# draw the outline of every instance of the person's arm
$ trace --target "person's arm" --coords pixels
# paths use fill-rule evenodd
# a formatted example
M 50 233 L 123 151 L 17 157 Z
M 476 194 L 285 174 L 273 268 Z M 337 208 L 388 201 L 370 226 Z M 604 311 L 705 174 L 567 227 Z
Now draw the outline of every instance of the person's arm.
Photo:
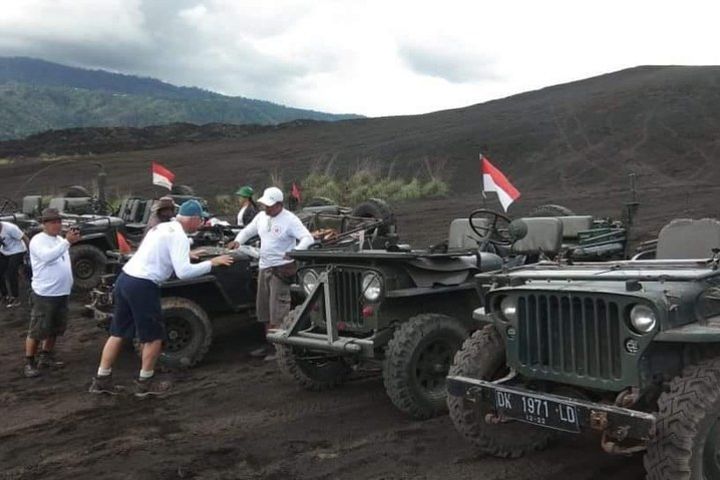
M 293 234 L 298 242 L 293 250 L 304 250 L 309 248 L 315 241 L 311 234 L 305 226 L 297 217 L 293 223 Z
M 22 238 L 22 240 L 26 247 L 26 249 L 29 249 L 29 243 L 30 243 L 29 239 L 26 234 L 23 233 Z
M 258 235 L 258 231 L 257 222 L 259 217 L 257 215 L 253 220 L 236 235 L 235 241 L 240 245 L 244 244 L 246 242 L 251 238 Z
M 70 242 L 64 238 L 60 238 L 61 241 L 54 245 L 50 246 L 46 245 L 39 238 L 33 243 L 31 243 L 31 254 L 41 261 L 47 263 L 57 260 L 65 254 L 69 250 Z
M 170 255 L 174 271 L 178 278 L 185 279 L 196 277 L 210 272 L 212 265 L 210 260 L 195 264 L 190 263 L 190 244 L 184 233 L 180 235 L 173 235 L 170 240 Z

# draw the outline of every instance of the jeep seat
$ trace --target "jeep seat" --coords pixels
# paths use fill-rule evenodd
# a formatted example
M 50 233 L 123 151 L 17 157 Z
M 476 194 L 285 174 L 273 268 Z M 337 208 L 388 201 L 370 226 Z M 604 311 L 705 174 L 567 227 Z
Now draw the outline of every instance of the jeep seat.
M 560 250 L 562 245 L 563 235 L 563 224 L 558 217 L 528 217 L 514 220 L 510 226 L 510 231 L 516 230 L 521 230 L 526 232 L 524 236 L 513 242 L 511 250 L 513 254 L 522 255 L 533 255 L 544 254 L 548 256 L 555 256 Z
M 478 235 L 472 229 L 468 218 L 458 218 L 451 221 L 448 237 L 448 249 L 474 249 L 478 247 L 478 243 L 484 239 Z M 476 228 L 486 228 L 490 225 L 487 218 L 475 218 L 472 222 Z
M 708 218 L 698 220 L 688 219 L 676 219 L 664 226 L 659 232 L 656 259 L 694 259 L 709 258 L 713 255 L 712 248 L 720 248 L 720 221 Z
M 580 233 L 592 229 L 593 225 L 593 217 L 589 215 L 576 215 L 574 216 L 555 217 L 561 220 L 563 232 L 563 239 L 577 239 Z

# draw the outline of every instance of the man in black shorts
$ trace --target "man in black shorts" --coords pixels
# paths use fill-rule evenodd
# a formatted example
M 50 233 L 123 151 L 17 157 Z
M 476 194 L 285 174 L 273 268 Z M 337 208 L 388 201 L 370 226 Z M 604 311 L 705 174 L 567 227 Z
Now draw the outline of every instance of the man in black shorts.
M 208 274 L 213 266 L 226 266 L 232 264 L 232 257 L 224 255 L 196 264 L 190 264 L 190 242 L 186 234 L 195 232 L 201 224 L 203 209 L 197 200 L 189 200 L 182 204 L 175 220 L 159 224 L 149 231 L 137 251 L 124 267 L 115 284 L 114 316 L 110 328 L 110 336 L 104 346 L 99 367 L 90 387 L 90 393 L 117 394 L 111 375 L 112 366 L 120 353 L 124 340 L 132 341 L 135 336 L 142 346 L 142 366 L 135 384 L 135 396 L 162 395 L 170 388 L 170 383 L 156 380 L 154 376 L 155 364 L 162 350 L 162 343 L 165 338 L 165 329 L 162 320 L 160 283 L 170 278 L 173 273 L 182 279 Z
M 57 337 L 63 335 L 67 325 L 68 301 L 73 283 L 71 264 L 69 253 L 70 246 L 81 238 L 78 230 L 71 229 L 64 238 L 60 235 L 62 230 L 61 217 L 58 210 L 48 208 L 43 211 L 41 217 L 43 231 L 35 235 L 29 243 L 29 252 L 33 275 L 31 285 L 32 289 L 31 298 L 31 318 L 25 345 L 26 360 L 24 370 L 25 376 L 30 378 L 39 376 L 41 367 L 61 368 L 65 364 L 56 359 L 53 352 Z M 37 358 L 39 346 L 41 350 Z

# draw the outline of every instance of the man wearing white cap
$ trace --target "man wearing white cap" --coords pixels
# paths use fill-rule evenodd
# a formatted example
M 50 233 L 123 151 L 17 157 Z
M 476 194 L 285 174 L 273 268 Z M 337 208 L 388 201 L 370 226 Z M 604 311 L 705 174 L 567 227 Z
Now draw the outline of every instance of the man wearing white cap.
M 270 187 L 265 190 L 258 202 L 265 210 L 258 213 L 248 225 L 239 232 L 234 241 L 228 246 L 236 248 L 255 236 L 259 236 L 261 241 L 256 306 L 256 314 L 259 321 L 266 324 L 266 328 L 276 328 L 280 326 L 283 319 L 290 311 L 290 285 L 294 279 L 297 269 L 295 262 L 287 254 L 292 250 L 305 250 L 314 242 L 313 237 L 297 216 L 283 208 L 283 193 L 278 187 Z M 272 360 L 275 356 L 268 354 L 265 360 Z

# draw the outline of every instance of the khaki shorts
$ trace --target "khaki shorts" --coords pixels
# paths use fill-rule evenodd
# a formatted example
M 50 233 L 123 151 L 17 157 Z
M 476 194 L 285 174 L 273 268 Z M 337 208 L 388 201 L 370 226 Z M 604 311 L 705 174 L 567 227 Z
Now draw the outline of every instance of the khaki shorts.
M 32 305 L 28 333 L 28 337 L 34 340 L 44 340 L 50 337 L 62 336 L 66 330 L 68 317 L 68 296 L 49 297 L 37 295 L 33 292 L 31 295 L 31 301 Z
M 272 328 L 279 328 L 285 316 L 290 312 L 291 300 L 290 284 L 282 279 L 274 273 L 272 268 L 260 269 L 258 275 L 258 285 L 256 303 L 256 314 L 259 322 L 266 323 Z

